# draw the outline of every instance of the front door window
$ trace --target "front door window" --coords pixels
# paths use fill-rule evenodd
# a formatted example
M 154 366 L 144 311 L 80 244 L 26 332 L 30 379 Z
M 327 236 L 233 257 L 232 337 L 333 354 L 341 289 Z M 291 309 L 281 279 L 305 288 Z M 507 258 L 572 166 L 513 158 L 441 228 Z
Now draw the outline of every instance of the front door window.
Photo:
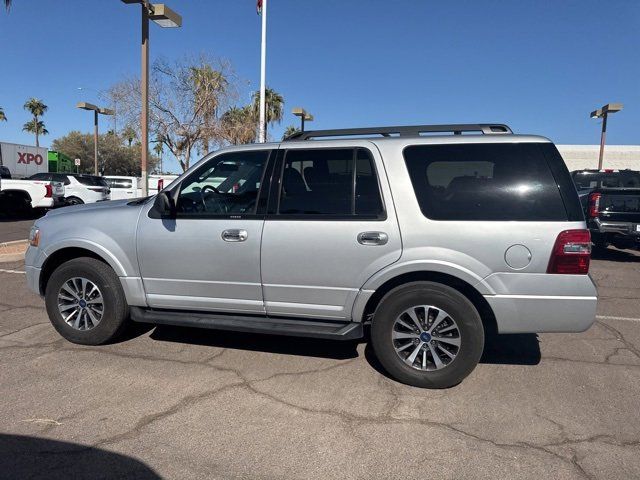
M 237 152 L 220 155 L 206 162 L 186 179 L 182 183 L 177 202 L 178 215 L 187 217 L 193 215 L 203 216 L 238 215 L 254 214 L 256 210 L 258 194 L 261 185 L 263 173 L 269 154 L 268 150 Z

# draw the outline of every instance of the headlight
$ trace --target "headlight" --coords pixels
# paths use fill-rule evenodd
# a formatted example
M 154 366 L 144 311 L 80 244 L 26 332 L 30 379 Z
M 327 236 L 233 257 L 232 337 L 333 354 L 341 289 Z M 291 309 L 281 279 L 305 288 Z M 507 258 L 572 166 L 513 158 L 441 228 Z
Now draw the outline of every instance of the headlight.
M 32 246 L 37 247 L 39 246 L 40 236 L 40 230 L 34 226 L 33 226 L 30 231 L 29 236 L 29 244 Z

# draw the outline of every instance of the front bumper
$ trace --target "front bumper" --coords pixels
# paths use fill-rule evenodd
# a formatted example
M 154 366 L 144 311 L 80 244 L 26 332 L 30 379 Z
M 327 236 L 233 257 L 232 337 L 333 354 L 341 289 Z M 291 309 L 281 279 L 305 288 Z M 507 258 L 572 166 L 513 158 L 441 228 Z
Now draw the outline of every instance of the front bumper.
M 42 295 L 40 291 L 40 283 L 39 285 L 41 269 L 36 267 L 26 266 L 25 269 L 27 285 L 30 290 L 34 293 L 39 294 L 37 295 Z
M 41 267 L 44 263 L 46 256 L 42 250 L 36 247 L 29 246 L 25 254 L 25 270 L 27 285 L 30 290 L 38 295 L 42 295 L 40 288 L 40 283 Z

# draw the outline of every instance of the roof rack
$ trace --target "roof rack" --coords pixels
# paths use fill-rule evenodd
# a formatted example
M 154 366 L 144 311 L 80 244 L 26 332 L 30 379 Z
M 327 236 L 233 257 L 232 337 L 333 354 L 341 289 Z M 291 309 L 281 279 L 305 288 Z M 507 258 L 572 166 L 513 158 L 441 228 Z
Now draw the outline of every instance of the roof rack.
M 456 135 L 460 135 L 464 132 L 480 132 L 484 134 L 510 134 L 514 132 L 505 124 L 444 124 L 442 125 L 423 125 L 374 127 L 343 129 L 321 130 L 297 132 L 287 137 L 284 141 L 301 140 L 307 140 L 315 138 L 328 137 L 379 135 L 385 137 L 397 136 L 404 137 L 412 137 L 419 136 L 424 133 L 443 133 L 450 132 Z

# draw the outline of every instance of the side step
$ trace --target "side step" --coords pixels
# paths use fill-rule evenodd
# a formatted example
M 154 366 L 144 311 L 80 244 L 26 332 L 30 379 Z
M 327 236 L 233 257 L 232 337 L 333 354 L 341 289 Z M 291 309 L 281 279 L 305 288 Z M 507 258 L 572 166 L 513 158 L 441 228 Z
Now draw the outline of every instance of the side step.
M 130 307 L 131 319 L 135 322 L 225 330 L 253 333 L 270 334 L 340 340 L 356 340 L 362 338 L 364 334 L 362 324 L 358 322 L 280 318 L 274 318 L 265 316 L 233 315 L 203 312 L 165 310 L 147 309 L 137 307 Z

